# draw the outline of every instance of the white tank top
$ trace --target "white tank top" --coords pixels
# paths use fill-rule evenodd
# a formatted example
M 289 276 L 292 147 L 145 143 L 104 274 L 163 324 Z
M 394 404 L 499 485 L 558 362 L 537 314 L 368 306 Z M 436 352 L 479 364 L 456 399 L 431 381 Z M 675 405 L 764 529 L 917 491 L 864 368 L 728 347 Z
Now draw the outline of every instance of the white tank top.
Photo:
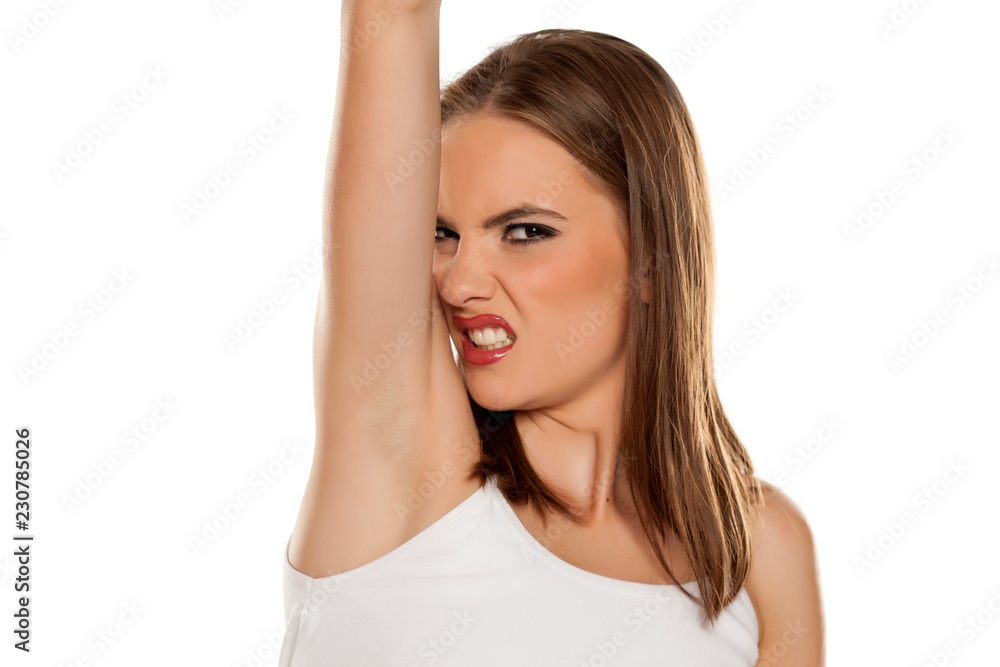
M 279 667 L 322 667 L 345 665 L 353 667 L 486 667 L 535 666 L 598 667 L 662 665 L 677 667 L 754 667 L 758 656 L 758 627 L 755 613 L 745 587 L 722 613 L 714 627 L 701 626 L 698 606 L 672 585 L 645 584 L 606 577 L 573 566 L 547 550 L 527 531 L 492 479 L 440 519 L 392 551 L 353 570 L 317 579 L 295 570 L 289 563 L 287 542 L 283 562 L 285 633 L 279 656 Z M 696 581 L 683 586 L 699 598 Z

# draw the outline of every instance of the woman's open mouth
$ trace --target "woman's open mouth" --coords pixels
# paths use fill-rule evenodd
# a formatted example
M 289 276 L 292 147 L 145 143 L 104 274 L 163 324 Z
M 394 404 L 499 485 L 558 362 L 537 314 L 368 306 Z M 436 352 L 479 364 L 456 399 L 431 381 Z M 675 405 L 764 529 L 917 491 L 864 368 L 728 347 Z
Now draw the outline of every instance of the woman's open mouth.
M 508 333 L 506 337 L 501 340 L 495 341 L 497 342 L 480 344 L 473 340 L 468 331 L 462 333 L 462 335 L 469 340 L 477 349 L 484 350 L 494 350 L 503 348 L 513 344 L 514 340 Z
M 513 348 L 515 340 L 509 337 L 487 344 L 479 345 L 471 339 L 467 331 L 461 334 L 464 360 L 470 364 L 483 365 L 495 363 L 508 354 Z

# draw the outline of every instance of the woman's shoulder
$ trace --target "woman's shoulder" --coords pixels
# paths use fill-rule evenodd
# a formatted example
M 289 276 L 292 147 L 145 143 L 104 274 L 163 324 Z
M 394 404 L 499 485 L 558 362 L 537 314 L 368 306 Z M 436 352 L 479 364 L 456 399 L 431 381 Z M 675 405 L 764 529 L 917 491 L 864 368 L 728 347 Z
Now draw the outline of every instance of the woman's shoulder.
M 771 661 L 764 663 L 775 666 L 794 665 L 821 667 L 824 663 L 824 640 L 823 617 L 819 577 L 813 532 L 802 510 L 784 491 L 770 483 L 759 480 L 762 493 L 759 509 L 752 517 L 751 530 L 753 549 L 749 571 L 745 584 L 758 618 L 760 658 Z

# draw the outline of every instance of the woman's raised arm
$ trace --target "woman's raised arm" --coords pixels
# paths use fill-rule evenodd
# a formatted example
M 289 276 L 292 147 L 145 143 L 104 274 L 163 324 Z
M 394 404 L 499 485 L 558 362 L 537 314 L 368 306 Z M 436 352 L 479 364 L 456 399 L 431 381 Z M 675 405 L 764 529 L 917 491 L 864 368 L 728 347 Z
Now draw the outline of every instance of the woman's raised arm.
M 440 167 L 439 0 L 344 0 L 342 7 L 341 46 L 335 111 L 328 154 L 322 215 L 323 273 L 314 330 L 314 370 L 316 441 L 311 471 L 289 549 L 289 562 L 309 576 L 322 576 L 368 562 L 395 545 L 404 529 L 393 510 L 398 489 L 415 469 L 413 443 L 425 415 L 431 380 L 432 331 L 445 336 L 440 324 L 431 327 L 431 306 L 436 296 L 432 273 Z
M 386 427 L 371 435 L 385 437 L 372 445 L 389 450 L 410 401 L 426 391 L 430 372 L 430 316 L 433 250 L 440 168 L 439 21 L 440 1 L 347 0 L 343 3 L 340 65 L 336 106 L 328 157 L 322 223 L 325 262 L 315 331 L 314 366 L 318 437 L 331 438 L 350 420 Z

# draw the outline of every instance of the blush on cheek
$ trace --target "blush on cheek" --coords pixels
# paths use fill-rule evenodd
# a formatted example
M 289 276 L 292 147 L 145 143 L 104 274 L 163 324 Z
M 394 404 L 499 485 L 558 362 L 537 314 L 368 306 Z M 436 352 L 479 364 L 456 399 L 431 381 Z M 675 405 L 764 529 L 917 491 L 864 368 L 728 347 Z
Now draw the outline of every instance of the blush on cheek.
M 572 337 L 575 344 L 579 346 L 582 337 L 584 348 L 591 350 L 591 353 L 599 357 L 605 354 L 615 354 L 624 337 L 628 302 L 615 292 L 613 282 L 594 286 L 594 290 L 578 295 L 577 305 L 566 312 L 573 312 L 574 316 L 565 322 L 562 330 L 566 332 L 564 337 Z

